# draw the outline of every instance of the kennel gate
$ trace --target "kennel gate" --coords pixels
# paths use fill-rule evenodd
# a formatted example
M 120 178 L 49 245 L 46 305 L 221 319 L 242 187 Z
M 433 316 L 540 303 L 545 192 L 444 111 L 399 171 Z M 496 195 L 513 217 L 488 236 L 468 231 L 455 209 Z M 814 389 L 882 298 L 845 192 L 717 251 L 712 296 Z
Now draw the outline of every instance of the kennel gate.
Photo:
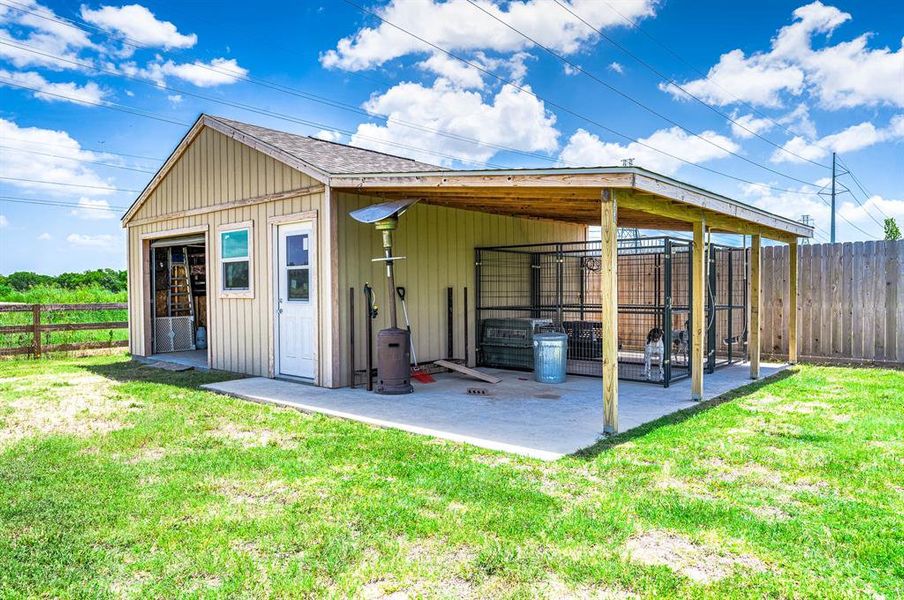
M 601 307 L 599 281 L 601 242 L 587 241 L 476 248 L 477 336 L 477 359 L 480 366 L 531 370 L 533 363 L 532 336 L 538 331 L 563 331 L 568 334 L 568 369 L 569 374 L 601 376 Z M 680 238 L 660 236 L 618 240 L 618 372 L 621 379 L 656 382 L 665 385 L 690 375 L 691 321 L 690 317 L 692 257 L 690 241 Z M 744 359 L 746 352 L 747 261 L 745 249 L 711 244 L 708 253 L 709 269 L 706 309 L 706 371 Z M 644 358 L 647 334 L 652 328 L 662 328 L 665 353 L 660 377 L 658 360 L 651 360 L 651 373 L 647 376 Z

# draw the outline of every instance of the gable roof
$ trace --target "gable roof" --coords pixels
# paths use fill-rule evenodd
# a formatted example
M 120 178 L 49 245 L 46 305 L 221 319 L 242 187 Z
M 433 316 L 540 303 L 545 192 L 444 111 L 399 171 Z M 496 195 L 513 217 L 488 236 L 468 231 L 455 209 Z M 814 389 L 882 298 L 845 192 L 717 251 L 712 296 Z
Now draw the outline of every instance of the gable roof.
M 367 172 L 417 172 L 443 170 L 441 167 L 398 156 L 324 140 L 308 136 L 303 136 L 214 116 L 210 117 L 235 129 L 282 150 L 311 165 L 328 175 Z
M 123 225 L 128 223 L 178 160 L 182 154 L 204 127 L 208 127 L 259 151 L 308 175 L 324 184 L 328 184 L 331 176 L 365 172 L 385 172 L 408 173 L 446 171 L 442 167 L 380 152 L 272 129 L 202 113 L 194 124 L 123 216 L 121 221 Z

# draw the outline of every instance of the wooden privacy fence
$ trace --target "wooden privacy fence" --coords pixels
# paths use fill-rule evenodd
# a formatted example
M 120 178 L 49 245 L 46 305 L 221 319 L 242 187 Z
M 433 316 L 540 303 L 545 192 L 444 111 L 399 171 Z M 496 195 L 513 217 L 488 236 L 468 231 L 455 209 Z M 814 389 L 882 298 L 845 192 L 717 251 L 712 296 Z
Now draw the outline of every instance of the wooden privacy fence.
M 44 353 L 93 349 L 123 347 L 128 345 L 128 339 L 115 339 L 114 331 L 128 328 L 128 320 L 89 322 L 67 320 L 70 322 L 48 322 L 57 320 L 55 316 L 76 313 L 128 310 L 128 303 L 95 303 L 91 304 L 8 304 L 0 305 L 0 339 L 3 343 L 0 347 L 0 356 L 28 354 L 38 359 Z M 47 344 L 45 338 L 51 333 L 58 334 L 62 332 L 90 332 L 86 334 L 74 334 L 67 337 L 88 339 L 72 339 L 64 343 Z
M 799 266 L 798 339 L 800 360 L 819 362 L 904 363 L 904 240 L 826 244 L 802 245 L 799 249 Z M 786 359 L 788 351 L 787 335 L 789 282 L 788 278 L 789 256 L 788 246 L 766 246 L 763 251 L 761 325 L 761 352 L 766 356 Z

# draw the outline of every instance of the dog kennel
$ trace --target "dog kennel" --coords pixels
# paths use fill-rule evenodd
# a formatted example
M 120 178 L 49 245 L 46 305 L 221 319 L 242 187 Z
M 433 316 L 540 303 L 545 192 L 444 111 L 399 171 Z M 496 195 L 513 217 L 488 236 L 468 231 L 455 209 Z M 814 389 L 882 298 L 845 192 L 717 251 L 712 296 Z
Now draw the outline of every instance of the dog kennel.
M 599 292 L 601 242 L 587 241 L 476 248 L 477 356 L 479 366 L 529 370 L 533 365 L 533 334 L 544 331 L 562 331 L 568 335 L 567 370 L 569 374 L 601 376 L 601 302 Z M 668 386 L 670 382 L 690 375 L 691 321 L 691 242 L 681 238 L 662 236 L 618 240 L 618 372 L 621 379 L 653 382 Z M 742 248 L 709 244 L 708 251 L 705 369 L 709 372 L 718 367 L 743 360 L 746 356 L 747 290 L 747 252 Z M 660 339 L 648 344 L 648 337 L 654 329 L 662 333 Z

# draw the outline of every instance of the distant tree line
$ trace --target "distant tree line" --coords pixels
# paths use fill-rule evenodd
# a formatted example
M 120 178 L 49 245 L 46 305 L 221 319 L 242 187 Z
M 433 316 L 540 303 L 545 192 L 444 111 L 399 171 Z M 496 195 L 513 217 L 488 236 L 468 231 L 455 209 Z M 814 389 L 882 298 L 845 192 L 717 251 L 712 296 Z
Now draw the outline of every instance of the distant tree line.
M 69 290 L 74 290 L 86 288 L 99 288 L 115 293 L 125 292 L 127 285 L 126 270 L 104 269 L 86 271 L 79 273 L 63 273 L 57 276 L 46 275 L 25 271 L 15 272 L 5 276 L 0 274 L 0 297 L 9 292 L 26 292 L 37 287 L 56 287 Z

